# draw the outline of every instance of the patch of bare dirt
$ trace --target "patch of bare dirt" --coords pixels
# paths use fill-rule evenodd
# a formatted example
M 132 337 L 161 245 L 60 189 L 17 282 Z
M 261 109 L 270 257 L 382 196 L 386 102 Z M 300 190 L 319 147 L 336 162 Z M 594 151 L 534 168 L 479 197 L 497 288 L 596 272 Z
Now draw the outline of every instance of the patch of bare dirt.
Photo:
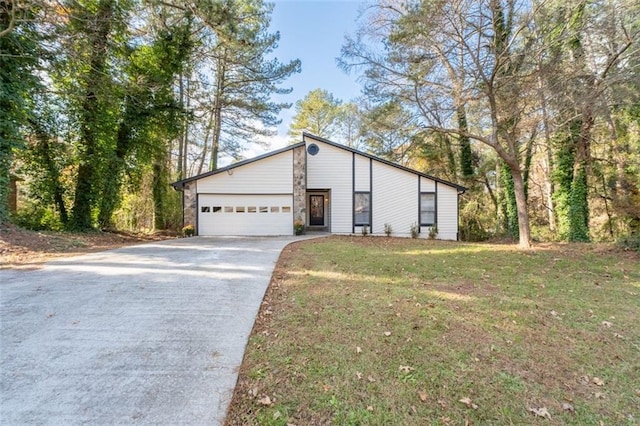
M 174 237 L 167 234 L 140 234 L 124 232 L 107 232 L 73 233 L 64 232 L 34 231 L 27 230 L 8 224 L 1 224 L 0 229 L 0 269 L 14 269 L 37 268 L 43 263 L 56 258 L 80 254 L 103 251 L 146 242 L 163 240 Z

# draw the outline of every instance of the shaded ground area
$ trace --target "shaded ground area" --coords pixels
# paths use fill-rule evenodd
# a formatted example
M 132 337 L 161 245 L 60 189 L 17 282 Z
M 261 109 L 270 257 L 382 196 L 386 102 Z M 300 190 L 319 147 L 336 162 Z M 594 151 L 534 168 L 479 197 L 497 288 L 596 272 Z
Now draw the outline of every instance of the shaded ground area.
M 164 240 L 173 236 L 162 234 L 140 234 L 121 232 L 117 233 L 111 232 L 71 233 L 62 232 L 30 231 L 8 224 L 2 224 L 0 228 L 0 269 L 13 268 L 34 268 L 49 260 L 65 256 L 94 252 L 117 248 L 145 242 Z

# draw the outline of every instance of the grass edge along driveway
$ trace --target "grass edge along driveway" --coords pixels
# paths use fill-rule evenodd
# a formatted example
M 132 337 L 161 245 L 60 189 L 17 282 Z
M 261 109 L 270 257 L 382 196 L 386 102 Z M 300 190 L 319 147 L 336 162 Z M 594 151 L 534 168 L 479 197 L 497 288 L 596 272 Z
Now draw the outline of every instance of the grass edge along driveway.
M 388 238 L 334 237 L 290 245 L 283 251 L 251 336 L 226 424 L 296 425 L 313 424 L 601 424 L 635 424 L 640 421 L 640 260 L 637 254 L 618 251 L 604 245 L 541 244 L 531 251 L 520 251 L 511 246 Z

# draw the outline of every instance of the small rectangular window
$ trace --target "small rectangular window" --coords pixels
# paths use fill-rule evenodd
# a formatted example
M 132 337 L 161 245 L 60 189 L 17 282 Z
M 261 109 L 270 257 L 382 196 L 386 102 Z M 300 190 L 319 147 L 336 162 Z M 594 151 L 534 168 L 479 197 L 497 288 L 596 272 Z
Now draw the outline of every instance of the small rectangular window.
M 291 212 L 291 207 L 289 206 L 283 206 L 281 211 L 283 212 L 281 213 L 287 213 Z
M 277 206 L 272 206 L 271 209 L 271 213 L 278 213 L 279 211 L 279 207 Z
M 224 208 L 224 212 L 227 213 L 232 213 L 234 212 L 233 207 L 229 206 L 225 206 Z
M 261 206 L 260 208 L 259 206 L 259 212 L 262 213 L 268 213 L 268 207 Z
M 201 212 L 204 213 L 209 213 L 210 211 L 210 206 L 201 206 Z
M 245 207 L 243 206 L 237 206 L 235 209 L 236 213 L 244 213 L 245 211 Z
M 370 192 L 362 192 L 360 193 L 355 193 L 354 206 L 354 218 L 356 226 L 370 225 Z
M 420 225 L 425 226 L 432 226 L 436 224 L 436 193 L 420 193 Z
M 257 211 L 256 207 L 254 206 L 250 206 L 247 208 L 247 212 L 250 213 L 256 213 Z
M 213 206 L 213 210 L 211 210 L 215 213 L 221 212 L 222 208 L 221 206 Z

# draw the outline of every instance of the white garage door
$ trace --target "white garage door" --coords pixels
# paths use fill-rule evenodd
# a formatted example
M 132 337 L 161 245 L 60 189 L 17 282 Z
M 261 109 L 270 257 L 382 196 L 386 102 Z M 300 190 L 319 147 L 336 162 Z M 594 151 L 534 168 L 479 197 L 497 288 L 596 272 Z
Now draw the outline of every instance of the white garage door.
M 293 235 L 292 194 L 271 194 L 267 195 L 257 194 L 238 195 L 216 194 L 199 194 L 198 203 L 198 233 L 203 236 L 234 235 Z

